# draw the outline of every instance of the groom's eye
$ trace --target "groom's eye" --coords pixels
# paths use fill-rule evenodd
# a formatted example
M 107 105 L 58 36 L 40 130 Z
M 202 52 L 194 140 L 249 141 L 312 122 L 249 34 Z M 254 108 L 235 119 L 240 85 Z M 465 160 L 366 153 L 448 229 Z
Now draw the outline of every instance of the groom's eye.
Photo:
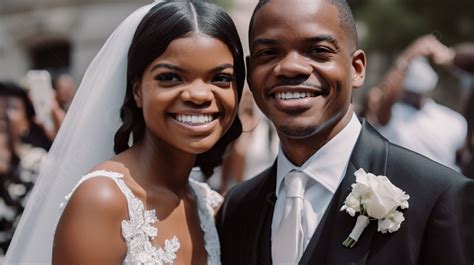
M 262 49 L 258 51 L 255 53 L 255 57 L 268 57 L 273 56 L 277 54 L 277 51 L 274 49 L 266 48 L 268 49 Z

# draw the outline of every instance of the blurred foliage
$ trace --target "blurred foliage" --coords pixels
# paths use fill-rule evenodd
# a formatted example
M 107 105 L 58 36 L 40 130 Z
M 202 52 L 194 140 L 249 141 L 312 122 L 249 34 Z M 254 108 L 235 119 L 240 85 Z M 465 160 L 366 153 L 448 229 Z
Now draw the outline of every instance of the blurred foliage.
M 229 11 L 229 10 L 232 6 L 232 0 L 211 0 L 211 2 L 216 4 L 220 6 L 228 11 Z
M 434 33 L 444 43 L 448 45 L 453 45 L 457 43 L 469 41 L 474 41 L 474 0 L 458 0 L 452 1 L 434 0 L 348 0 L 349 4 L 352 6 L 356 19 L 367 27 L 367 33 L 366 37 L 361 44 L 366 50 L 376 50 L 390 53 L 401 49 L 418 37 L 425 34 Z

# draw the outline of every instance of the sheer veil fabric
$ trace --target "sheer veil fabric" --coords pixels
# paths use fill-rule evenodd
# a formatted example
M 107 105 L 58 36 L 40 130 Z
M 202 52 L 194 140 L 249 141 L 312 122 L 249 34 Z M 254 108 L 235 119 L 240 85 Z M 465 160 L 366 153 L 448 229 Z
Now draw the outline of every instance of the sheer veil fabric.
M 136 28 L 144 16 L 158 1 L 154 3 L 139 8 L 126 18 L 112 34 L 88 67 L 71 106 L 55 140 L 30 197 L 11 244 L 5 257 L 4 264 L 51 264 L 51 259 L 53 238 L 56 225 L 61 214 L 60 205 L 64 200 L 65 196 L 71 191 L 82 175 L 86 174 L 92 167 L 105 160 L 109 159 L 114 155 L 113 148 L 114 135 L 121 123 L 119 115 L 126 91 L 127 53 Z

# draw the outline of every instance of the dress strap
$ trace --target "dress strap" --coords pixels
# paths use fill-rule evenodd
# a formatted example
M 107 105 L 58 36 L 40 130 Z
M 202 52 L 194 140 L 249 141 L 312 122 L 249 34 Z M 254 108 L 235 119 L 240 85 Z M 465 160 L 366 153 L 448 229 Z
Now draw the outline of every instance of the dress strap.
M 214 213 L 220 206 L 223 200 L 222 196 L 210 188 L 210 186 L 206 183 L 200 182 L 190 178 L 189 181 L 190 185 L 196 196 L 201 229 L 204 233 L 205 248 L 208 254 L 208 265 L 221 265 L 220 256 L 220 244 L 214 219 Z
M 89 179 L 96 177 L 108 177 L 114 181 L 125 196 L 127 200 L 128 209 L 130 213 L 131 201 L 136 198 L 129 188 L 125 183 L 123 179 L 123 174 L 116 172 L 104 170 L 96 170 L 85 175 L 81 178 L 71 192 L 66 196 L 65 195 L 65 200 L 60 206 L 61 209 L 64 208 L 66 203 L 67 203 L 74 192 L 82 183 Z
M 223 202 L 223 197 L 217 192 L 210 187 L 207 183 L 198 181 L 191 178 L 190 177 L 189 181 L 191 185 L 194 189 L 196 189 L 201 193 L 202 197 L 205 201 L 205 205 L 210 208 L 211 211 L 217 211 L 220 207 Z

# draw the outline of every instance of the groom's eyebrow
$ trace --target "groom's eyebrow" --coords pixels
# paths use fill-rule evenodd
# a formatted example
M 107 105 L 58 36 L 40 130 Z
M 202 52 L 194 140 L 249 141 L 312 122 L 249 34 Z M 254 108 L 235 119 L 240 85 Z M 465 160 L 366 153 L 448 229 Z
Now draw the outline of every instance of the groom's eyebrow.
M 311 43 L 316 43 L 327 42 L 332 44 L 337 49 L 341 48 L 337 40 L 334 36 L 327 34 L 322 34 L 324 35 L 320 35 L 309 38 L 305 40 L 306 42 Z
M 252 41 L 251 45 L 251 49 L 253 49 L 258 45 L 275 45 L 279 43 L 280 42 L 274 39 L 266 38 L 256 38 L 256 39 Z
M 335 46 L 338 50 L 340 47 L 337 40 L 334 36 L 326 34 L 323 34 L 305 39 L 305 42 L 310 43 L 315 43 L 328 42 Z M 252 50 L 258 45 L 267 45 L 269 46 L 276 45 L 280 42 L 278 40 L 267 38 L 256 38 L 251 44 L 251 50 Z

